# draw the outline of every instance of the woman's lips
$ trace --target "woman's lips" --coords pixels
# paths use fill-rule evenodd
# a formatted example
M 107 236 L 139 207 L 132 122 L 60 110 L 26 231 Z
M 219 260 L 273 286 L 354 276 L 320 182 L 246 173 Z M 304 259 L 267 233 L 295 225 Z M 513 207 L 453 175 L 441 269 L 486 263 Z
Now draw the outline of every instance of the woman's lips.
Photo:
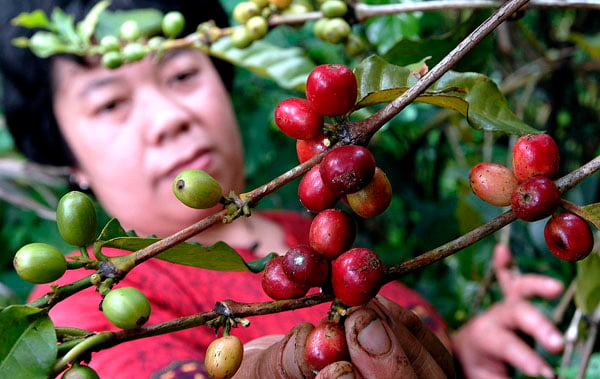
M 179 163 L 165 175 L 168 180 L 172 180 L 181 172 L 188 169 L 198 169 L 206 171 L 210 171 L 213 161 L 213 154 L 209 151 L 204 151 L 200 153 L 187 160 L 183 160 L 183 161 Z

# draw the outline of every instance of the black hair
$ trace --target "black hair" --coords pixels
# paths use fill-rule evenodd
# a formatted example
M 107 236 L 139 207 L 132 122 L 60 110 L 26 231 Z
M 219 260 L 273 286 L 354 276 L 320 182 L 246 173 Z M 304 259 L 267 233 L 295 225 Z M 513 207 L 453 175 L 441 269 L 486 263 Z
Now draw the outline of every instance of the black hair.
M 60 131 L 54 116 L 50 72 L 51 59 L 42 59 L 35 56 L 29 49 L 15 47 L 12 43 L 13 38 L 25 36 L 29 37 L 36 31 L 12 25 L 11 20 L 21 13 L 40 9 L 50 14 L 55 7 L 74 17 L 76 21 L 81 20 L 99 0 L 0 0 L 0 65 L 3 91 L 2 107 L 7 125 L 17 148 L 29 159 L 37 163 L 64 166 L 74 166 L 75 159 Z M 173 10 L 180 11 L 186 19 L 186 29 L 183 34 L 194 32 L 200 23 L 213 19 L 219 27 L 223 27 L 229 24 L 228 17 L 218 0 L 112 0 L 109 10 L 121 10 L 151 8 L 165 12 Z M 228 90 L 231 89 L 233 78 L 233 65 L 213 58 L 214 64 Z

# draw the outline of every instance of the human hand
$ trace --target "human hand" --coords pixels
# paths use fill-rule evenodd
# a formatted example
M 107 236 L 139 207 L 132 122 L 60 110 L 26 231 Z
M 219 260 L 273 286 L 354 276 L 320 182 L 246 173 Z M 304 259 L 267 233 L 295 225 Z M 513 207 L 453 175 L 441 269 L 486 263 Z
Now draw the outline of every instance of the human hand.
M 509 248 L 503 244 L 497 244 L 494 251 L 494 267 L 498 281 L 504 295 L 504 299 L 491 307 L 484 313 L 474 318 L 458 330 L 452 337 L 453 347 L 467 378 L 508 378 L 507 365 L 513 366 L 527 375 L 532 376 L 540 375 L 547 378 L 555 377 L 552 369 L 545 360 L 516 333 L 521 332 L 530 336 L 550 353 L 560 353 L 563 348 L 562 335 L 549 319 L 528 301 L 529 298 L 536 297 L 551 299 L 555 298 L 563 292 L 563 286 L 561 282 L 546 276 L 533 274 L 522 275 L 511 267 L 512 256 Z
M 365 306 L 352 308 L 344 323 L 350 355 L 350 362 L 343 361 L 334 363 L 326 367 L 316 375 L 316 379 L 326 379 L 344 377 L 364 378 L 381 377 L 382 373 L 389 373 L 395 377 L 410 378 L 441 378 L 454 377 L 452 357 L 446 348 L 422 321 L 412 312 L 403 308 L 380 295 Z M 246 344 L 244 362 L 235 377 L 244 378 L 266 377 L 289 378 L 315 377 L 304 359 L 304 348 L 307 335 L 313 328 L 312 324 L 305 323 L 297 326 L 285 336 L 266 336 L 250 342 Z

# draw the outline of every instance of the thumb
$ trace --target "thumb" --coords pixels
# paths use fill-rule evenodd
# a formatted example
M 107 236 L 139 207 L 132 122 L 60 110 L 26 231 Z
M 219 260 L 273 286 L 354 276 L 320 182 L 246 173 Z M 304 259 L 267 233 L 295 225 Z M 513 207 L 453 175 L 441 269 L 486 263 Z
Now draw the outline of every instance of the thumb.
M 267 347 L 263 348 L 266 341 L 273 341 L 276 337 L 268 339 L 256 340 L 257 343 L 249 342 L 245 348 L 243 361 L 241 366 L 234 377 L 238 379 L 267 377 L 272 378 L 282 378 L 299 377 L 312 378 L 316 375 L 309 369 L 304 356 L 304 349 L 306 338 L 309 333 L 314 327 L 311 323 L 302 323 L 293 328 L 289 333 L 278 339 Z

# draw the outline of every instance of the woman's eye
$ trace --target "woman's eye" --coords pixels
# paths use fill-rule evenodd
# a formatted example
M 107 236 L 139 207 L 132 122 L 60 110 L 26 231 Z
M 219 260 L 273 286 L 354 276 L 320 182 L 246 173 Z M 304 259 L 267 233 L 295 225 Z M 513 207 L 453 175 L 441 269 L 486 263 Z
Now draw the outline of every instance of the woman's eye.
M 107 101 L 102 104 L 96 109 L 95 113 L 98 114 L 106 114 L 114 112 L 124 105 L 125 101 L 122 99 L 113 99 L 108 101 Z
M 185 82 L 190 80 L 196 77 L 198 73 L 198 69 L 189 69 L 191 70 L 187 70 L 181 71 L 171 77 L 170 80 L 171 82 L 177 84 L 175 83 Z

